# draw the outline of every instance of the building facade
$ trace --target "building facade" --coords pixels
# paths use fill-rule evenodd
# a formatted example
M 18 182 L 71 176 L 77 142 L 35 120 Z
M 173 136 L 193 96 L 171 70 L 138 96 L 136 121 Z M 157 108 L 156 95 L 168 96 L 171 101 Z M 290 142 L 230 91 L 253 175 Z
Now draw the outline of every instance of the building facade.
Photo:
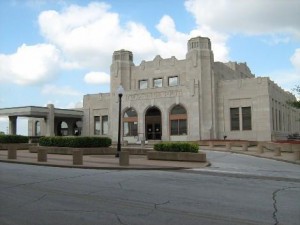
M 121 128 L 123 140 L 133 143 L 142 140 L 191 141 L 213 139 L 223 139 L 225 136 L 230 139 L 268 141 L 278 139 L 285 139 L 288 134 L 300 132 L 300 111 L 289 106 L 286 102 L 296 100 L 295 96 L 283 90 L 267 77 L 255 77 L 245 63 L 228 62 L 228 63 L 215 62 L 209 38 L 201 37 L 196 37 L 188 40 L 186 58 L 178 61 L 175 57 L 164 59 L 158 55 L 151 61 L 142 61 L 139 66 L 134 65 L 132 52 L 125 50 L 115 51 L 112 56 L 110 93 L 90 94 L 83 96 L 83 118 L 82 135 L 91 136 L 108 136 L 117 142 L 119 105 L 116 90 L 120 85 L 124 88 L 125 92 L 122 98 L 122 124 Z
M 40 118 L 33 118 L 33 114 L 30 114 L 28 136 L 61 135 L 105 136 L 111 137 L 113 141 L 117 141 L 118 135 L 119 98 L 116 91 L 119 86 L 123 87 L 125 91 L 122 98 L 121 119 L 121 132 L 122 140 L 126 140 L 130 143 L 136 143 L 143 140 L 182 141 L 192 141 L 214 139 L 249 140 L 265 141 L 286 139 L 289 134 L 300 133 L 300 110 L 291 107 L 287 102 L 296 100 L 295 96 L 285 91 L 267 77 L 255 77 L 245 63 L 228 62 L 228 63 L 215 62 L 209 37 L 196 37 L 189 40 L 187 44 L 187 51 L 185 59 L 179 60 L 174 57 L 163 59 L 158 55 L 151 61 L 143 61 L 138 65 L 134 65 L 132 52 L 125 50 L 114 51 L 112 58 L 111 71 L 110 93 L 88 94 L 83 97 L 83 109 L 65 110 L 63 115 L 61 115 L 62 110 L 54 108 Z M 13 131 L 16 126 L 16 115 L 28 115 L 18 113 L 18 108 L 0 110 L 0 115 L 9 115 Z

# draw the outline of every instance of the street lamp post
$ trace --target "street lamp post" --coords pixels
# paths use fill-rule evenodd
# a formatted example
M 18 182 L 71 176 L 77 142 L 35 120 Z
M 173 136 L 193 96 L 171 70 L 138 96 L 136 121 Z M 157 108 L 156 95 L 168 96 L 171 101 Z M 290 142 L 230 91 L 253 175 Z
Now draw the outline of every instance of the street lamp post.
M 118 139 L 117 148 L 117 152 L 115 156 L 115 157 L 119 157 L 121 150 L 121 139 L 120 141 L 121 137 L 121 107 L 122 97 L 124 93 L 124 88 L 120 85 L 117 90 L 117 92 L 119 99 L 119 112 L 118 129 Z

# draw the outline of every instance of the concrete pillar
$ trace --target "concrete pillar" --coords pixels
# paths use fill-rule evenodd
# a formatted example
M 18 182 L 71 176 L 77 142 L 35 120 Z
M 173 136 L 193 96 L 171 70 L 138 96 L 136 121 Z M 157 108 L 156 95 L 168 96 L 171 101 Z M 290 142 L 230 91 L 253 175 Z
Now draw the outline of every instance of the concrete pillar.
M 128 141 L 127 140 L 123 140 L 123 146 L 128 146 Z
M 47 162 L 47 149 L 38 149 L 38 162 Z
M 73 165 L 83 165 L 83 151 L 79 149 L 77 150 L 73 150 Z
M 129 152 L 125 151 L 121 151 L 119 155 L 119 165 L 122 166 L 129 166 Z
M 279 147 L 275 147 L 274 150 L 274 156 L 281 156 L 281 148 Z
M 257 153 L 261 154 L 264 153 L 263 144 L 264 143 L 258 143 L 257 148 Z
M 17 151 L 15 150 L 17 150 L 16 146 L 12 145 L 8 145 L 7 147 L 8 151 L 8 159 L 17 159 Z
M 214 142 L 213 141 L 209 141 L 209 148 L 214 148 Z
M 231 143 L 230 142 L 226 142 L 226 150 L 231 150 Z
M 300 150 L 295 150 L 293 151 L 294 157 L 295 160 L 300 160 Z
M 17 133 L 17 116 L 9 116 L 9 134 L 12 135 L 16 135 Z
M 48 109 L 49 109 L 47 118 L 45 119 L 46 125 L 46 136 L 55 136 L 54 129 L 54 106 L 53 104 L 49 104 L 47 105 Z
M 243 143 L 242 146 L 242 150 L 244 151 L 248 151 L 248 148 L 249 144 L 247 143 Z
M 145 144 L 145 140 L 141 140 L 141 147 L 144 148 Z

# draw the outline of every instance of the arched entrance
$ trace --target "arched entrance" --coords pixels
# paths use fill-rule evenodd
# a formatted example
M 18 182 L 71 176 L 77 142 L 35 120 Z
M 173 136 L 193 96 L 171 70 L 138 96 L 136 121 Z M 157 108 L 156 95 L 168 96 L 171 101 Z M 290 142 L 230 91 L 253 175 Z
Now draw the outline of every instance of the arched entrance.
M 156 107 L 151 107 L 146 111 L 145 118 L 145 135 L 147 140 L 161 140 L 162 131 L 161 130 L 161 111 Z
M 68 132 L 68 125 L 65 121 L 61 121 L 58 123 L 57 130 L 57 135 L 60 136 L 65 136 L 69 135 Z

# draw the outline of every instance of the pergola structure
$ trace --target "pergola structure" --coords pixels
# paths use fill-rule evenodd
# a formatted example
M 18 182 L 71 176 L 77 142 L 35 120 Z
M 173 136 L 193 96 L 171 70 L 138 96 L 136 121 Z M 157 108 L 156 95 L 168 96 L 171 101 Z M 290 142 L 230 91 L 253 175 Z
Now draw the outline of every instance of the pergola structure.
M 83 110 L 64 109 L 54 108 L 54 104 L 48 104 L 47 107 L 43 107 L 29 106 L 22 107 L 4 108 L 0 109 L 0 116 L 8 116 L 9 120 L 9 134 L 17 134 L 17 118 L 22 117 L 43 118 L 45 122 L 46 126 L 46 131 L 45 136 L 54 136 L 59 135 L 59 130 L 55 129 L 62 121 L 66 121 L 68 125 L 69 133 L 74 133 L 75 125 L 77 121 L 82 121 L 83 114 Z

